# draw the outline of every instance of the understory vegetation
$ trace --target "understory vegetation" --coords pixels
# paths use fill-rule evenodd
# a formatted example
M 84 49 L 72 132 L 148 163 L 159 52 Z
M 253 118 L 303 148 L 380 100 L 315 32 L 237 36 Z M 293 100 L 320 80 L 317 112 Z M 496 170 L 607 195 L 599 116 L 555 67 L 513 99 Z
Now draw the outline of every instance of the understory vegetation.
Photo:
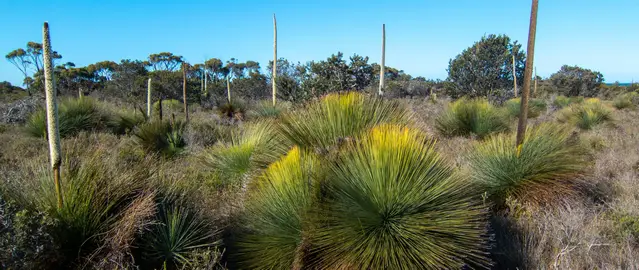
M 48 160 L 42 111 L 36 111 L 25 126 L 8 126 L 1 133 L 0 173 L 3 183 L 0 189 L 0 267 L 10 269 L 56 269 L 60 268 L 125 269 L 348 269 L 492 268 L 496 269 L 535 268 L 631 268 L 637 265 L 639 238 L 639 213 L 636 209 L 638 146 L 637 112 L 630 106 L 612 106 L 613 101 L 593 99 L 563 103 L 541 99 L 532 99 L 529 113 L 537 117 L 529 127 L 522 147 L 515 147 L 514 128 L 519 100 L 511 100 L 499 107 L 482 98 L 447 101 L 384 99 L 355 92 L 330 94 L 304 104 L 242 103 L 216 109 L 193 109 L 188 123 L 178 108 L 163 119 L 89 98 L 63 99 L 60 106 L 63 160 L 62 171 L 63 207 L 57 209 L 52 176 L 46 165 Z M 242 106 L 244 118 L 228 118 L 228 108 Z

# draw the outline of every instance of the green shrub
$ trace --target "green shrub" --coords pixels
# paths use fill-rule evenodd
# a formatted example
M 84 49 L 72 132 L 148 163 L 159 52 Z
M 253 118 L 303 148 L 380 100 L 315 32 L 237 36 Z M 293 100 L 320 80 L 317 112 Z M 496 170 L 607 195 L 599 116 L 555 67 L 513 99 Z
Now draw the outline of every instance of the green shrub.
M 59 248 L 51 234 L 55 226 L 55 220 L 43 212 L 38 212 L 25 209 L 20 209 L 16 204 L 5 201 L 0 191 L 0 269 L 53 269 L 60 259 Z
M 584 99 L 584 98 L 580 96 L 574 97 L 558 96 L 553 100 L 553 105 L 558 108 L 563 108 L 572 104 L 579 104 L 583 103 Z
M 493 106 L 485 99 L 470 99 L 463 98 L 454 102 L 447 108 L 445 112 L 436 119 L 436 128 L 442 135 L 450 137 L 457 136 L 464 136 L 475 135 L 482 139 L 491 134 L 507 131 L 509 128 L 509 122 L 506 114 Z
M 159 153 L 169 157 L 175 156 L 183 151 L 186 144 L 184 136 L 184 132 L 186 128 L 186 122 L 178 120 L 172 123 L 168 121 L 153 121 L 145 123 L 136 128 L 133 134 L 136 140 L 135 141 L 141 148 L 150 153 Z
M 537 117 L 543 113 L 547 110 L 546 102 L 541 99 L 530 99 L 528 105 L 528 109 L 527 118 L 533 118 Z M 508 112 L 511 117 L 519 117 L 521 109 L 521 98 L 515 98 L 507 101 L 505 105 Z
M 469 158 L 471 171 L 474 180 L 482 185 L 490 198 L 496 203 L 497 207 L 503 207 L 507 199 L 511 198 L 527 204 L 539 204 L 547 202 L 559 195 L 564 196 L 574 191 L 574 186 L 579 180 L 587 166 L 586 156 L 587 152 L 582 146 L 577 139 L 573 138 L 572 128 L 556 124 L 544 124 L 534 127 L 528 127 L 523 145 L 518 149 L 515 145 L 515 134 L 501 134 L 494 136 L 483 142 L 477 143 Z
M 370 98 L 355 92 L 343 94 L 331 94 L 324 96 L 321 100 L 311 103 L 303 110 L 290 112 L 284 115 L 281 120 L 281 132 L 293 143 L 303 148 L 318 148 L 325 151 L 337 143 L 359 134 L 378 124 L 386 123 L 409 124 L 411 117 L 409 111 L 398 102 L 374 98 Z
M 619 110 L 627 108 L 635 108 L 637 103 L 639 103 L 639 94 L 636 92 L 628 92 L 630 93 L 625 93 L 617 96 L 613 101 L 613 106 Z
M 59 122 L 59 127 L 60 137 L 72 136 L 82 131 L 93 131 L 104 130 L 112 120 L 110 114 L 100 107 L 99 103 L 89 97 L 85 97 L 81 99 L 75 99 L 71 98 L 62 100 L 59 104 L 58 110 Z M 44 107 L 32 114 L 27 122 L 26 127 L 27 132 L 33 136 L 47 138 L 46 117 L 46 113 Z
M 255 181 L 250 187 L 243 224 L 244 231 L 238 236 L 238 250 L 234 258 L 242 269 L 290 269 L 297 257 L 302 256 L 298 248 L 303 240 L 302 231 L 306 229 L 305 223 L 314 199 L 311 185 L 314 180 L 313 175 L 318 167 L 318 159 L 311 154 L 301 151 L 298 147 L 294 147 L 285 157 L 268 167 L 262 176 Z
M 591 98 L 586 100 L 581 104 L 574 104 L 558 112 L 558 121 L 564 123 L 570 123 L 582 129 L 588 130 L 602 123 L 612 121 L 613 119 L 612 110 L 605 105 L 601 103 L 599 99 Z
M 277 160 L 287 152 L 288 148 L 282 136 L 277 130 L 273 128 L 274 123 L 268 121 L 258 123 L 251 125 L 240 131 L 233 134 L 230 142 L 222 142 L 215 145 L 209 149 L 205 150 L 201 157 L 204 167 L 209 169 L 218 176 L 218 179 L 223 180 L 227 183 L 241 183 L 245 176 L 257 169 L 265 168 L 271 163 Z
M 219 114 L 224 117 L 231 119 L 243 120 L 246 114 L 247 109 L 247 105 L 243 101 L 235 99 L 233 99 L 230 103 L 228 102 L 221 105 L 217 108 Z
M 190 122 L 187 128 L 186 133 L 186 137 L 187 145 L 192 146 L 208 147 L 212 146 L 218 142 L 226 142 L 231 140 L 231 134 L 235 126 L 224 125 L 218 121 L 194 121 L 196 120 Z
M 311 239 L 310 264 L 327 269 L 459 269 L 467 264 L 486 265 L 483 235 L 485 231 L 486 221 L 477 190 L 469 182 L 455 175 L 453 168 L 435 152 L 434 141 L 426 138 L 419 130 L 384 125 L 371 130 L 360 143 L 351 144 L 331 163 L 327 173 L 323 201 Z

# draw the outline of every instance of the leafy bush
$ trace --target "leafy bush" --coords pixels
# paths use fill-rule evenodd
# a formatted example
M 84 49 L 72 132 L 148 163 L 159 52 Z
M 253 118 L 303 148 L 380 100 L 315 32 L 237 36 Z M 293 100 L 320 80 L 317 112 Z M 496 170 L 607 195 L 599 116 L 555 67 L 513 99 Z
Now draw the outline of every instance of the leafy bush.
M 313 202 L 312 184 L 318 161 L 316 157 L 299 149 L 295 146 L 285 157 L 268 167 L 262 176 L 252 184 L 246 206 L 246 212 L 243 223 L 245 231 L 239 235 L 238 245 L 239 249 L 234 258 L 243 269 L 290 269 L 293 264 L 303 256 L 298 248 L 304 240 L 302 233 L 307 228 L 304 224 Z
M 533 118 L 537 117 L 541 114 L 546 111 L 547 107 L 545 101 L 540 99 L 530 99 L 528 104 L 528 108 L 527 117 L 529 118 Z M 507 101 L 505 105 L 508 112 L 511 117 L 519 117 L 521 109 L 521 98 L 515 98 Z
M 234 99 L 230 102 L 228 102 L 221 105 L 217 108 L 219 114 L 224 117 L 231 119 L 243 120 L 245 115 L 246 115 L 247 107 L 245 103 L 236 99 Z
M 106 128 L 111 120 L 110 114 L 100 107 L 96 101 L 88 97 L 84 97 L 80 99 L 65 99 L 60 102 L 58 107 L 59 127 L 60 137 L 72 136 L 82 131 L 102 130 Z M 33 136 L 38 137 L 47 138 L 47 133 L 46 112 L 43 108 L 33 113 L 27 123 L 26 128 L 27 132 Z
M 160 153 L 168 157 L 171 157 L 182 152 L 186 144 L 184 136 L 184 132 L 186 128 L 186 123 L 179 120 L 177 120 L 172 123 L 167 121 L 153 121 L 143 124 L 136 128 L 133 134 L 135 137 L 135 142 L 143 149 L 148 152 L 155 153 Z
M 633 108 L 635 108 L 637 103 L 639 103 L 639 94 L 636 92 L 631 92 L 623 94 L 617 96 L 613 101 L 613 106 L 618 109 Z
M 469 157 L 471 172 L 475 181 L 483 185 L 489 197 L 496 203 L 497 207 L 503 207 L 508 197 L 529 204 L 541 204 L 553 199 L 555 195 L 565 195 L 574 192 L 574 186 L 588 165 L 586 158 L 587 153 L 576 138 L 573 138 L 573 130 L 566 126 L 555 124 L 544 124 L 528 128 L 526 132 L 524 142 L 520 148 L 515 147 L 515 134 L 499 134 L 483 142 L 479 142 Z
M 331 163 L 326 180 L 322 208 L 317 216 L 318 222 L 312 235 L 311 264 L 320 265 L 328 269 L 458 269 L 468 263 L 486 265 L 483 236 L 485 227 L 484 211 L 475 188 L 469 182 L 454 175 L 453 168 L 435 152 L 434 141 L 426 138 L 420 131 L 396 126 L 382 125 L 371 130 L 360 143 L 352 144 Z
M 55 220 L 45 213 L 32 211 L 25 209 L 20 209 L 16 204 L 5 201 L 0 194 L 0 269 L 50 269 L 52 265 L 56 265 L 57 261 L 60 257 L 59 248 L 56 244 L 51 234 L 55 225 Z
M 605 105 L 601 103 L 599 99 L 591 98 L 586 100 L 581 104 L 575 104 L 563 109 L 559 111 L 558 120 L 563 123 L 569 123 L 577 126 L 582 129 L 586 130 L 591 129 L 597 125 L 613 120 L 612 110 Z
M 584 99 L 584 98 L 580 96 L 576 97 L 556 96 L 553 102 L 553 105 L 558 108 L 563 108 L 570 105 L 574 103 L 579 103 L 577 104 L 583 103 Z
M 205 168 L 209 169 L 217 175 L 219 179 L 229 183 L 235 183 L 242 182 L 244 176 L 256 169 L 266 168 L 271 163 L 277 160 L 287 152 L 288 148 L 282 136 L 277 130 L 273 129 L 273 123 L 268 121 L 251 125 L 240 131 L 233 134 L 231 142 L 221 142 L 206 150 L 202 155 L 201 160 Z
M 385 100 L 377 98 L 370 98 L 355 92 L 344 94 L 330 94 L 325 96 L 320 100 L 309 104 L 305 110 L 295 111 L 285 114 L 281 120 L 281 132 L 293 143 L 303 148 L 317 148 L 325 150 L 339 142 L 361 133 L 379 124 L 386 123 L 408 124 L 412 118 L 409 111 L 398 102 Z
M 436 128 L 442 135 L 451 137 L 456 136 L 468 136 L 472 134 L 477 136 L 483 138 L 491 134 L 509 130 L 509 122 L 507 117 L 503 112 L 496 108 L 484 99 L 469 99 L 463 98 L 454 102 L 447 108 L 445 112 L 436 119 Z

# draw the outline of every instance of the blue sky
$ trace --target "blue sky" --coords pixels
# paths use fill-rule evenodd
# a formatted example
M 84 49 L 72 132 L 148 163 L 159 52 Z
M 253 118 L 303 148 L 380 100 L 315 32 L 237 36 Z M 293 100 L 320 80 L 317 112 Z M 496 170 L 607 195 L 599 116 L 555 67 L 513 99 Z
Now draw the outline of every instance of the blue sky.
M 128 1 L 118 0 L 104 1 L 48 0 L 0 0 L 0 34 L 0 53 L 4 55 L 14 49 L 25 46 L 28 41 L 41 42 L 41 28 L 44 21 L 50 22 L 53 48 L 63 55 L 63 61 L 69 61 L 81 66 L 104 60 L 145 59 L 149 54 L 167 51 L 183 56 L 190 62 L 201 62 L 205 59 L 215 57 L 224 60 L 234 57 L 241 61 L 252 60 L 260 62 L 263 67 L 272 56 L 272 14 L 276 12 L 278 20 L 278 56 L 301 62 L 323 59 L 340 50 L 348 56 L 355 53 L 371 57 L 371 62 L 380 62 L 381 25 L 385 22 L 387 31 L 386 65 L 402 69 L 411 75 L 445 79 L 448 61 L 485 34 L 507 34 L 525 45 L 527 36 L 530 8 L 530 0 L 517 0 L 379 1 L 375 0 L 359 1 L 330 0 L 318 1 L 263 1 L 255 0 L 233 1 L 180 1 L 146 0 Z M 639 1 L 635 0 L 540 0 L 535 61 L 539 75 L 546 77 L 556 71 L 564 64 L 577 65 L 603 72 L 607 82 L 639 80 Z M 0 79 L 20 85 L 23 75 L 3 58 L 0 62 Z

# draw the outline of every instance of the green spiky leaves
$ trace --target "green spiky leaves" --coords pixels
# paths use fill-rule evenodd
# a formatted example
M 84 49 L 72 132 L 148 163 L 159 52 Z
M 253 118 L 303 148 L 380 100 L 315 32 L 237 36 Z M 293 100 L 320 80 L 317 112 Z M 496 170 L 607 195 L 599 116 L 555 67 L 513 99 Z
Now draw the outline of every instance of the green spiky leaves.
M 491 134 L 509 130 L 509 125 L 508 118 L 497 108 L 492 105 L 485 99 L 468 99 L 462 98 L 452 103 L 443 114 L 436 119 L 436 128 L 442 135 L 450 137 L 459 136 L 465 136 L 474 135 L 483 138 Z

